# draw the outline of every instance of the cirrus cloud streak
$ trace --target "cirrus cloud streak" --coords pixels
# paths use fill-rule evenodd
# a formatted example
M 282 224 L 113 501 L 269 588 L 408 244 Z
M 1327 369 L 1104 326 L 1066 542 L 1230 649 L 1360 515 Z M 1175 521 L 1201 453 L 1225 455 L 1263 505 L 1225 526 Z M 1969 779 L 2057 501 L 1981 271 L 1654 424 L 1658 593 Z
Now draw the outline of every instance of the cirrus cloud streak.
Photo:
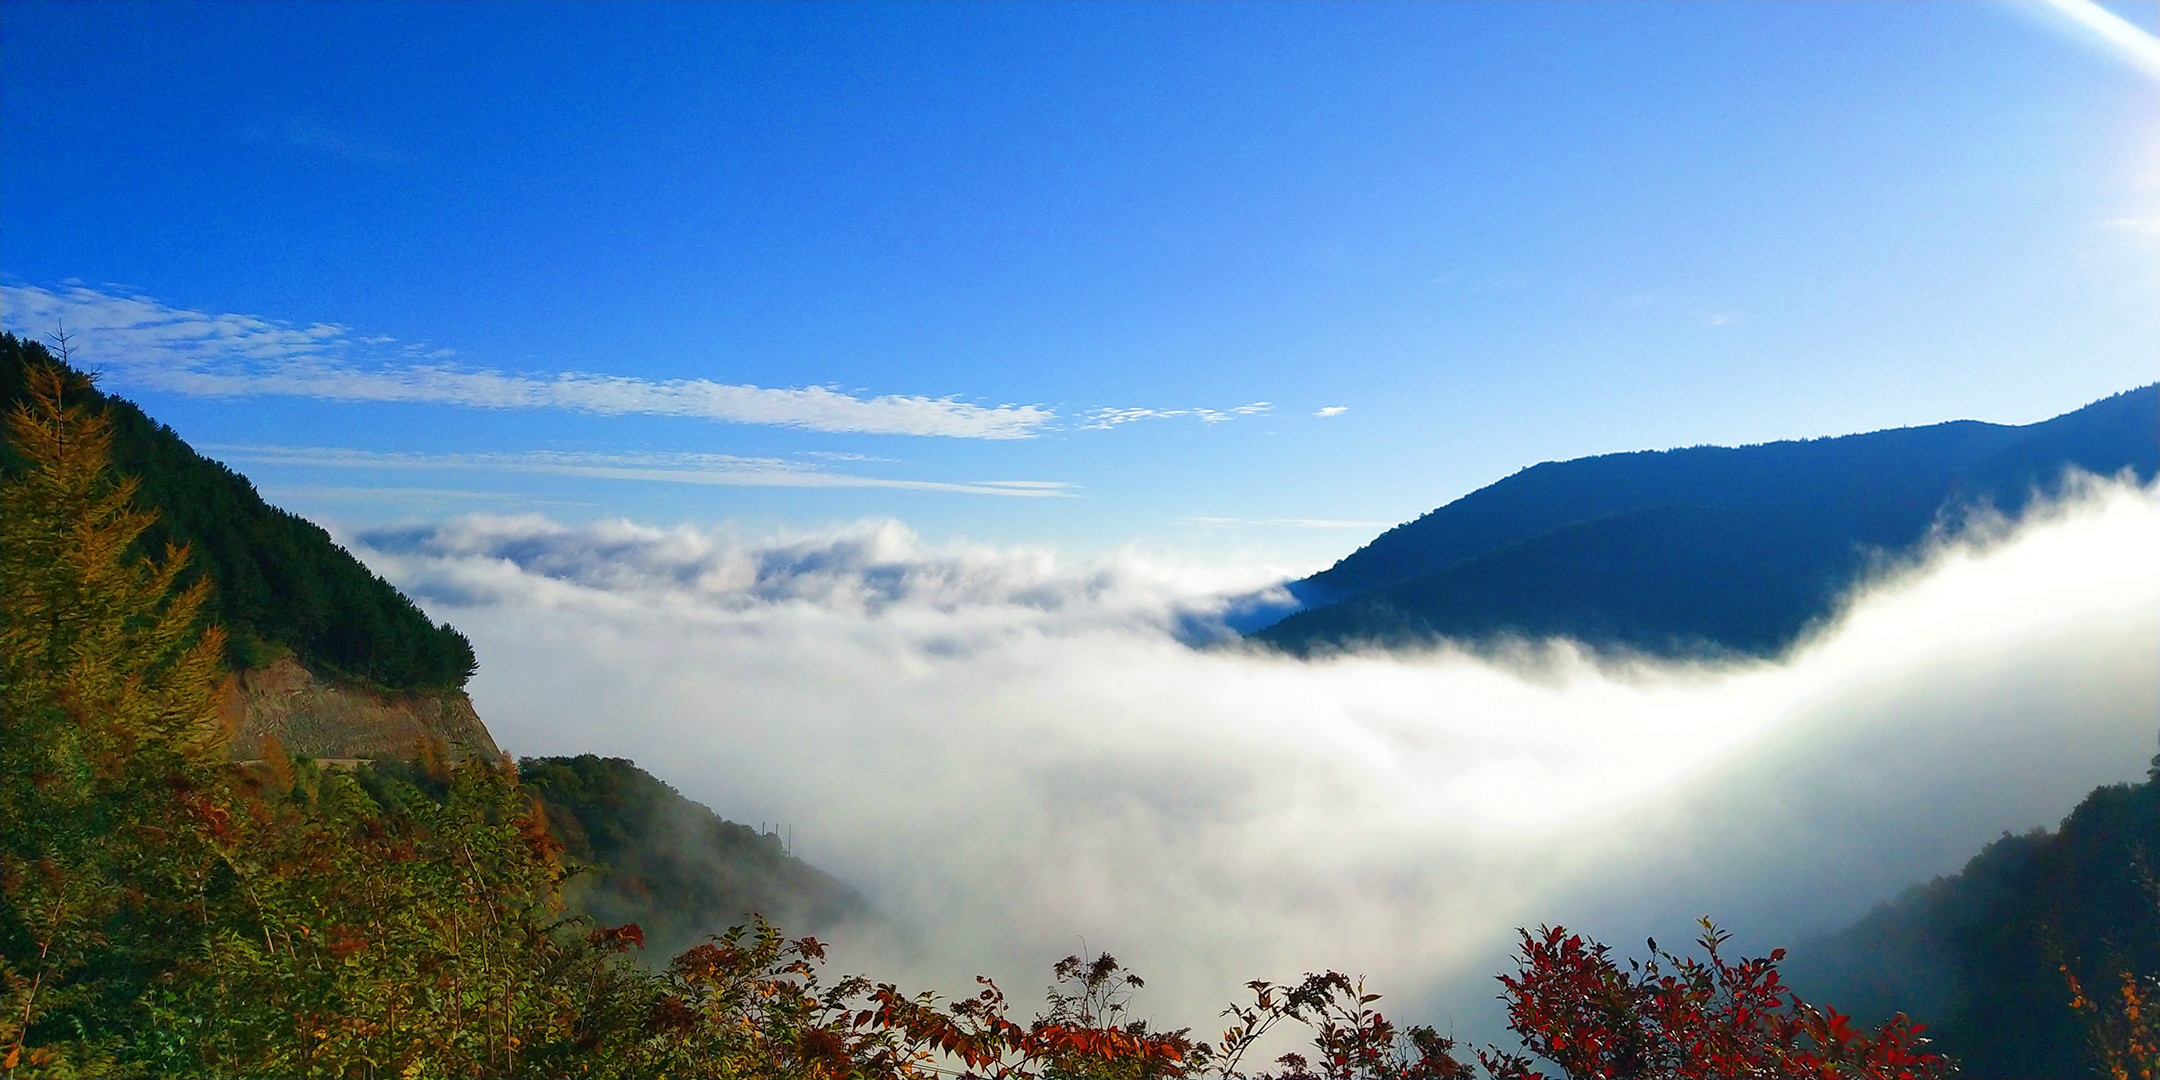
M 1062 481 L 1008 480 L 957 482 L 868 476 L 842 473 L 776 458 L 694 453 L 603 453 L 548 451 L 505 453 L 427 453 L 265 445 L 206 446 L 225 460 L 249 464 L 288 467 L 402 471 L 494 472 L 642 482 L 718 486 L 820 488 L 885 488 L 1020 497 L 1071 497 L 1073 485 Z
M 603 415 L 660 415 L 837 432 L 998 439 L 1030 438 L 1055 420 L 1055 410 L 1037 405 L 979 405 L 948 396 L 891 395 L 860 397 L 826 387 L 772 388 L 695 379 L 655 380 L 590 372 L 514 373 L 455 364 L 452 351 L 357 334 L 332 322 L 302 325 L 249 315 L 208 313 L 169 306 L 147 297 L 112 294 L 76 284 L 59 289 L 0 285 L 0 321 L 20 335 L 41 339 L 63 323 L 75 339 L 80 360 L 135 386 L 202 397 L 281 395 L 330 401 L 422 403 L 493 409 L 559 409 Z

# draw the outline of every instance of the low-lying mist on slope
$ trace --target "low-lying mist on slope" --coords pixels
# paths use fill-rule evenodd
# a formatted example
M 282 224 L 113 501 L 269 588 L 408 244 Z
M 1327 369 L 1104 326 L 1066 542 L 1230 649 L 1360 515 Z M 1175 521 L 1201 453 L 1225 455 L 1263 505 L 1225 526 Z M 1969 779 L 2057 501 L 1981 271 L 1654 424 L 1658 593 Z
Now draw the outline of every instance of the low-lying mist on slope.
M 1129 553 L 1071 566 L 1042 551 L 926 544 L 889 522 L 780 539 L 620 524 L 568 527 L 537 518 L 476 518 L 360 536 L 356 553 L 472 637 L 483 662 L 471 692 L 500 743 L 516 753 L 628 756 L 725 816 L 791 825 L 797 853 L 864 890 L 890 926 L 836 938 L 838 965 L 952 993 L 987 972 L 1025 1000 L 1066 952 L 1109 949 L 1150 979 L 1141 1012 L 1206 1031 L 1241 982 L 1327 968 L 1365 973 L 1395 1014 L 1482 1039 L 1500 1035 L 1493 983 L 1519 926 L 1562 921 L 1623 945 L 1687 938 L 1694 916 L 1711 913 L 1758 949 L 1845 924 L 1910 881 L 1950 871 L 1999 832 L 2053 823 L 2092 785 L 2141 776 L 2160 718 L 2160 490 L 2097 482 L 2015 526 L 1976 531 L 1857 595 L 1844 616 L 1780 663 L 1601 663 L 1554 643 L 1497 656 L 1447 650 L 1309 661 L 1180 643 L 1235 595 L 1283 578 L 1282 568 L 1175 567 Z

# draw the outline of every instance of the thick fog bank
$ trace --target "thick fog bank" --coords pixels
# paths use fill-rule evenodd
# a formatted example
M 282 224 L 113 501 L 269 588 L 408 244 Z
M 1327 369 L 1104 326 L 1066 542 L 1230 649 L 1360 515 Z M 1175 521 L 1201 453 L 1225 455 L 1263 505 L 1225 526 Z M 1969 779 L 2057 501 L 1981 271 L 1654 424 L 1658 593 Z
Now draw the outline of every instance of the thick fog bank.
M 893 524 L 762 541 L 708 532 L 481 518 L 360 538 L 362 557 L 472 636 L 483 662 L 471 691 L 498 740 L 518 754 L 593 752 L 631 757 L 729 818 L 789 822 L 798 853 L 863 889 L 901 936 L 841 942 L 841 964 L 952 992 L 981 970 L 1030 998 L 1055 957 L 1085 947 L 1113 951 L 1151 979 L 1141 1008 L 1213 1032 L 1215 1011 L 1244 980 L 1328 967 L 1366 973 L 1402 1014 L 1482 1038 L 1498 1034 L 1491 984 L 1520 925 L 1563 920 L 1625 944 L 1686 937 L 1693 915 L 1713 914 L 1760 948 L 1848 921 L 1907 882 L 1951 870 L 2000 831 L 2054 822 L 2092 785 L 2141 776 L 2160 717 L 2160 493 L 2095 484 L 2071 500 L 1983 542 L 1946 546 L 1925 567 L 1878 584 L 1786 663 L 1595 665 L 1556 645 L 1507 662 L 1446 651 L 1308 662 L 1179 644 L 1229 596 L 1281 578 L 1270 568 L 1178 568 L 1127 555 L 1069 567 L 1043 551 L 925 546 Z

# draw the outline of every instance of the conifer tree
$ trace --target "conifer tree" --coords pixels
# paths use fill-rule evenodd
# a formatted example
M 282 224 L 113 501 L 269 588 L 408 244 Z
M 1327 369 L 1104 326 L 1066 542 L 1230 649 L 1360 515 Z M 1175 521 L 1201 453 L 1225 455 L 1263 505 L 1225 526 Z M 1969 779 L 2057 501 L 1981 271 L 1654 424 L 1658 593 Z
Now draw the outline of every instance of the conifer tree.
M 72 1050 L 27 1051 L 36 1028 L 58 1024 L 92 1035 L 115 1002 L 105 990 L 129 979 L 78 980 L 78 973 L 147 970 L 139 953 L 175 947 L 158 925 L 174 915 L 151 880 L 174 870 L 172 845 L 195 832 L 183 824 L 210 806 L 202 797 L 220 748 L 221 633 L 200 623 L 209 583 L 175 588 L 189 554 L 169 548 L 157 560 L 134 557 L 134 544 L 155 518 L 133 507 L 135 484 L 109 475 L 110 428 L 104 417 L 66 401 L 73 388 L 57 368 L 31 370 L 27 398 L 7 418 L 8 438 L 24 467 L 0 485 L 0 985 L 6 996 L 0 1023 L 0 1069 L 97 1073 L 117 1040 L 77 1039 Z

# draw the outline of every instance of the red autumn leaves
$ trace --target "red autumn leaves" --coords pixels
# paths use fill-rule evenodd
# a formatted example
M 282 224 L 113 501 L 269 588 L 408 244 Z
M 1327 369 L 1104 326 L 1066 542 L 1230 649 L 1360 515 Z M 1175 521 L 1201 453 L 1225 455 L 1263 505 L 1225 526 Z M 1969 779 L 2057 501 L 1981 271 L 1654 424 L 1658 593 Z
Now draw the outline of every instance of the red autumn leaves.
M 1556 927 L 1523 934 L 1515 974 L 1501 977 L 1511 1027 L 1531 1052 L 1557 1066 L 1568 1080 L 1622 1080 L 1653 1077 L 1680 1080 L 1773 1077 L 1782 1080 L 1915 1080 L 1947 1074 L 1948 1062 L 1925 1049 L 1921 1026 L 1900 1015 L 1871 1032 L 1858 1031 L 1845 1014 L 1806 1003 L 1783 984 L 1777 969 L 1784 949 L 1765 957 L 1728 962 L 1720 953 L 1728 937 L 1706 921 L 1700 942 L 1705 958 L 1680 957 L 1650 944 L 1651 958 L 1620 965 L 1607 947 Z M 1546 1076 L 1520 1055 L 1490 1052 L 1479 1055 L 1495 1080 L 1525 1080 Z
M 1399 1028 L 1373 1007 L 1380 997 L 1341 973 L 1310 974 L 1294 986 L 1251 982 L 1252 1001 L 1224 1010 L 1232 1022 L 1214 1044 L 1124 1019 L 1126 1003 L 1142 982 L 1107 955 L 1061 961 L 1046 1011 L 1027 1024 L 1010 1019 L 1005 994 L 986 978 L 975 996 L 948 1003 L 851 978 L 820 989 L 815 968 L 823 948 L 811 938 L 788 943 L 763 924 L 752 937 L 740 930 L 683 954 L 670 969 L 675 991 L 659 1000 L 647 1024 L 694 1042 L 713 1029 L 761 1029 L 766 1053 L 794 1061 L 808 1075 L 883 1077 L 961 1076 L 986 1080 L 1138 1080 L 1205 1076 L 1259 1080 L 1472 1080 L 1481 1073 L 1490 1080 L 1923 1080 L 1949 1074 L 1949 1062 L 1926 1049 L 1918 1026 L 1901 1015 L 1871 1031 L 1858 1030 L 1845 1015 L 1806 1003 L 1784 985 L 1777 969 L 1784 952 L 1730 962 L 1722 955 L 1727 936 L 1705 922 L 1701 958 L 1676 956 L 1651 944 L 1648 960 L 1620 962 L 1606 946 L 1556 927 L 1523 933 L 1514 973 L 1500 976 L 1510 1026 L 1531 1056 L 1490 1047 L 1459 1058 L 1457 1042 L 1428 1027 Z M 1310 1030 L 1310 1052 L 1283 1053 L 1269 1067 L 1247 1072 L 1245 1059 L 1286 1019 Z M 635 928 L 598 932 L 614 943 L 630 940 Z

